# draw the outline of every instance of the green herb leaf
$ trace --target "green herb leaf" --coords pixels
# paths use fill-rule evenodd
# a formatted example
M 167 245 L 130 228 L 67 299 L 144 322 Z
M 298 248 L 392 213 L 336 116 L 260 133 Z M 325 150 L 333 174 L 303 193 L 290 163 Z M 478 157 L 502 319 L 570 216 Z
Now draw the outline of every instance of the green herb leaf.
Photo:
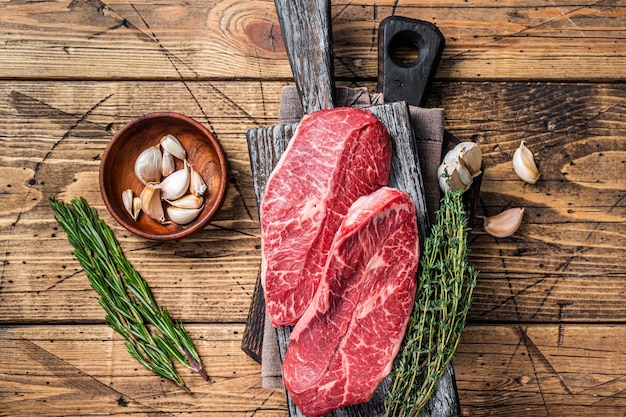
M 430 235 L 426 240 L 421 258 L 417 292 L 413 310 L 401 348 L 391 374 L 391 382 L 385 397 L 386 417 L 415 416 L 420 414 L 455 354 L 472 300 L 472 293 L 475 286 L 478 273 L 474 268 L 469 266 L 467 240 L 469 230 L 461 190 L 446 193 L 442 200 Z
M 74 198 L 69 205 L 54 199 L 49 199 L 57 221 L 65 231 L 69 241 L 75 249 L 74 254 L 85 272 L 92 287 L 100 297 L 98 301 L 105 311 L 107 323 L 128 342 L 124 343 L 132 356 L 148 369 L 186 389 L 185 385 L 175 368 L 173 361 L 177 361 L 194 372 L 198 372 L 207 381 L 208 377 L 202 368 L 199 356 L 182 323 L 173 320 L 166 309 L 159 307 L 147 283 L 128 261 L 112 231 L 104 221 L 99 219 L 96 210 L 90 207 L 84 198 Z

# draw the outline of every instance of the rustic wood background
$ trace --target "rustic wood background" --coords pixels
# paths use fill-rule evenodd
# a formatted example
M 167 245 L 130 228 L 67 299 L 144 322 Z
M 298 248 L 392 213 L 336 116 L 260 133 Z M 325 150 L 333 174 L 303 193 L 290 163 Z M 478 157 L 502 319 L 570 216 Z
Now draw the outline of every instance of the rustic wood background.
M 271 125 L 277 122 L 281 87 L 293 81 L 272 1 L 219 0 L 176 2 L 75 0 L 0 3 L 0 416 L 128 415 L 287 416 L 284 392 L 261 388 L 260 366 L 239 349 L 260 260 L 258 218 L 245 139 L 246 129 Z M 481 272 L 470 317 L 454 364 L 463 416 L 622 416 L 626 411 L 626 260 L 626 2 L 622 0 L 526 0 L 388 1 L 332 2 L 335 72 L 339 85 L 375 87 L 377 72 L 377 24 L 391 14 L 431 21 L 443 32 L 447 43 L 427 107 L 445 107 L 447 129 L 461 140 L 477 140 L 484 153 L 486 167 L 477 215 L 493 215 L 508 207 L 526 206 L 525 222 L 513 237 L 498 240 L 482 232 L 480 218 L 473 223 L 471 260 Z M 132 118 L 154 111 L 176 111 L 195 118 L 214 132 L 224 147 L 231 169 L 225 207 L 204 231 L 180 242 L 158 243 L 135 237 L 116 224 L 104 207 L 98 188 L 99 159 L 113 133 Z M 133 265 L 147 278 L 159 302 L 187 324 L 212 380 L 182 372 L 193 394 L 188 394 L 145 370 L 128 355 L 119 336 L 104 324 L 104 314 L 47 202 L 49 196 L 67 200 L 83 195 L 111 225 Z M 511 156 L 522 139 L 536 154 L 542 177 L 535 186 L 525 185 L 512 173 Z

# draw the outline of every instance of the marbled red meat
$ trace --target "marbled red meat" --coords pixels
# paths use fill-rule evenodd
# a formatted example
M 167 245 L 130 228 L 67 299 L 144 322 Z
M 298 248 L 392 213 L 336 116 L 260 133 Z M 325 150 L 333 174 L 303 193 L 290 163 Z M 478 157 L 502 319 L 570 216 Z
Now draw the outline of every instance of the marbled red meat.
M 260 209 L 260 216 L 262 239 L 262 257 L 261 276 L 269 318 L 274 326 L 294 325 L 309 304 L 316 290 L 333 237 L 349 208 L 357 198 L 370 193 L 386 184 L 389 176 L 391 156 L 391 144 L 388 131 L 368 110 L 344 107 L 314 112 L 302 119 L 288 147 L 267 181 Z
M 318 289 L 311 303 L 294 328 L 283 364 L 283 379 L 292 399 L 305 415 L 319 416 L 343 406 L 365 402 L 369 400 L 379 384 L 390 372 L 394 359 L 400 348 L 414 301 L 419 254 L 419 244 L 415 208 L 409 196 L 400 190 L 384 187 L 369 195 L 362 197 L 351 207 L 335 237 Z

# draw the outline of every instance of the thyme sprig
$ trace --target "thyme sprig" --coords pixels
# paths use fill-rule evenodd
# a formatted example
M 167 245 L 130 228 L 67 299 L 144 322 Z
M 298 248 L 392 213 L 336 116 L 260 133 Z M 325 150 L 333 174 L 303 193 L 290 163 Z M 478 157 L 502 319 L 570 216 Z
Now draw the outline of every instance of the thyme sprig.
M 467 241 L 469 230 L 461 190 L 445 194 L 436 216 L 436 222 L 424 244 L 424 252 L 421 258 L 418 286 L 413 311 L 409 321 L 401 350 L 397 358 L 391 377 L 391 382 L 385 398 L 386 417 L 407 416 L 411 417 L 419 415 L 431 396 L 439 380 L 443 375 L 447 366 L 453 359 L 464 327 L 478 273 L 468 262 L 468 252 Z
M 173 381 L 183 388 L 188 389 L 174 366 L 174 360 L 208 380 L 208 376 L 202 367 L 200 358 L 182 322 L 173 320 L 166 308 L 159 307 L 147 283 L 126 258 L 118 242 L 109 226 L 99 218 L 96 210 L 90 207 L 84 198 L 74 198 L 69 205 L 54 199 L 49 199 L 57 221 L 65 231 L 69 241 L 75 249 L 74 254 L 83 268 L 92 287 L 99 295 L 99 303 L 105 311 L 107 323 L 126 340 L 125 344 L 130 354 L 144 366 L 162 377 Z

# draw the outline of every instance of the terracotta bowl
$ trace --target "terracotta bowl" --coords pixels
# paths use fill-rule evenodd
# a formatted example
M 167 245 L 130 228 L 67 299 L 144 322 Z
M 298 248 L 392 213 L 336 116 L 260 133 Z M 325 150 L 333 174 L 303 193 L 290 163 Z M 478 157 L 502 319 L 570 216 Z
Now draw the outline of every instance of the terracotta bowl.
M 101 193 L 107 208 L 118 223 L 134 234 L 153 240 L 173 240 L 185 237 L 204 228 L 222 205 L 227 185 L 227 165 L 221 146 L 214 136 L 203 126 L 191 118 L 175 113 L 151 113 L 136 119 L 127 124 L 114 135 L 104 152 L 100 166 L 99 179 Z M 134 173 L 134 163 L 140 153 L 145 149 L 153 145 L 159 144 L 160 139 L 167 134 L 173 134 L 186 150 L 187 160 L 202 177 L 207 185 L 207 190 L 204 195 L 204 206 L 197 218 L 187 225 L 179 225 L 175 223 L 162 224 L 150 218 L 143 211 L 135 221 L 122 203 L 122 192 L 127 189 L 132 189 L 135 196 L 139 196 L 144 186 Z M 183 168 L 183 162 L 176 158 L 176 169 Z

